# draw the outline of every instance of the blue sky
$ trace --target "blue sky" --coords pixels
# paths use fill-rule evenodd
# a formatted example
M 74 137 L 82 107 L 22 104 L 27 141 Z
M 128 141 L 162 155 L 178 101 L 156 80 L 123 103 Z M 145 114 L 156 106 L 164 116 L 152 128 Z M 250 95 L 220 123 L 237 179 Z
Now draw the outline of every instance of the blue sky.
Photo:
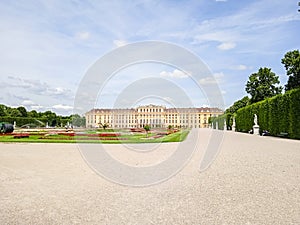
M 176 44 L 194 53 L 208 66 L 215 77 L 227 106 L 246 95 L 245 84 L 250 74 L 257 71 L 261 67 L 268 67 L 280 77 L 281 85 L 285 84 L 287 79 L 281 59 L 287 51 L 299 49 L 300 23 L 300 13 L 298 13 L 298 1 L 268 0 L 249 1 L 229 0 L 161 1 L 71 1 L 47 0 L 7 1 L 1 0 L 0 5 L 0 86 L 1 90 L 0 103 L 12 106 L 23 105 L 29 110 L 35 109 L 39 111 L 51 110 L 63 115 L 72 113 L 75 95 L 80 82 L 89 68 L 102 56 L 116 48 L 131 43 L 150 40 L 164 41 Z M 119 72 L 107 84 L 95 105 L 102 108 L 112 107 L 121 89 L 146 76 L 155 76 L 170 80 L 175 83 L 190 96 L 195 106 L 210 105 L 205 99 L 205 94 L 199 92 L 182 72 L 173 67 L 159 64 L 134 65 Z M 145 103 L 157 103 L 153 99 L 148 99 Z M 199 83 L 207 83 L 211 80 L 202 79 Z M 161 98 L 158 104 L 168 104 Z M 164 96 L 166 99 L 173 96 Z

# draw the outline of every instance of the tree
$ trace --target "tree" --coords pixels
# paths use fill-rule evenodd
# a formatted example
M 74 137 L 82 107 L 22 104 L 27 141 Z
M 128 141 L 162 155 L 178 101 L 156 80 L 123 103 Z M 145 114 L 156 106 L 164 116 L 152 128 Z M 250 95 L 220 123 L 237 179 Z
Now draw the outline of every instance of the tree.
M 250 100 L 248 96 L 246 96 L 241 99 L 235 102 L 234 103 L 234 104 L 227 109 L 226 109 L 225 113 L 227 114 L 229 113 L 233 114 L 239 109 L 244 107 L 248 105 Z
M 33 118 L 38 118 L 38 114 L 36 110 L 31 110 L 33 111 L 29 111 L 27 114 L 28 117 Z
M 0 116 L 6 116 L 7 115 L 6 112 L 6 106 L 1 104 L 0 105 Z
M 105 131 L 108 126 L 109 128 L 109 124 L 107 123 L 101 124 L 103 123 L 99 123 L 100 127 L 101 126 Z
M 289 76 L 287 84 L 285 85 L 285 89 L 286 91 L 300 87 L 300 54 L 299 50 L 293 50 L 295 51 L 290 51 L 286 53 L 284 57 L 281 61 L 282 65 L 283 63 L 287 72 L 287 76 Z
M 21 117 L 22 115 L 20 111 L 16 108 L 7 108 L 9 116 L 14 117 Z
M 56 113 L 53 112 L 49 110 L 47 111 L 46 111 L 42 113 L 42 117 L 40 118 L 45 118 L 47 120 L 48 124 L 49 125 L 53 127 L 57 125 L 57 117 Z
M 22 117 L 27 117 L 27 111 L 25 107 L 21 106 L 17 108 L 21 114 Z
M 279 82 L 279 78 L 276 74 L 272 72 L 270 68 L 260 68 L 258 72 L 256 73 L 251 74 L 245 88 L 247 93 L 251 95 L 250 103 L 254 103 L 276 95 L 281 93 L 282 89 L 282 87 L 277 85 L 281 82 Z
M 104 123 L 102 126 L 104 130 L 109 126 L 107 123 Z
M 71 116 L 71 121 L 73 126 L 78 127 L 84 127 L 85 125 L 85 117 L 81 117 L 80 115 L 76 114 L 75 114 Z
M 146 136 L 148 137 L 148 133 L 150 130 L 151 129 L 149 125 L 144 125 L 144 127 L 142 128 L 144 128 L 146 132 Z

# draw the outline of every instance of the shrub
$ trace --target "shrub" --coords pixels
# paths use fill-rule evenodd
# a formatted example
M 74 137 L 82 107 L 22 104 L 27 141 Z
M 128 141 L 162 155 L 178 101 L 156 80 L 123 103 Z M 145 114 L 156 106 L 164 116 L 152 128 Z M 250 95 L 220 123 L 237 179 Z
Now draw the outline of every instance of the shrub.
M 258 123 L 260 127 L 260 132 L 267 130 L 271 135 L 276 136 L 280 135 L 282 133 L 288 133 L 288 137 L 296 139 L 300 139 L 300 89 L 294 89 L 284 94 L 280 94 L 276 96 L 251 105 L 245 107 L 240 109 L 236 113 L 236 125 L 237 131 L 246 132 L 252 129 L 253 123 L 254 114 L 257 114 L 258 118 Z

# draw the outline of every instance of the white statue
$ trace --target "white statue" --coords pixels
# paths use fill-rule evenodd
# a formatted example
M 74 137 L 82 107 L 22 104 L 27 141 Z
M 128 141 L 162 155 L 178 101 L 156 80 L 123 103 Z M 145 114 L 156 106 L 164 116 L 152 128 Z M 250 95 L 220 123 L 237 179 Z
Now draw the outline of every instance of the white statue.
M 258 115 L 254 114 L 254 124 L 257 125 L 258 125 L 257 116 Z
M 235 117 L 233 117 L 233 121 L 232 128 L 233 131 L 237 131 L 236 130 L 235 126 L 236 127 Z

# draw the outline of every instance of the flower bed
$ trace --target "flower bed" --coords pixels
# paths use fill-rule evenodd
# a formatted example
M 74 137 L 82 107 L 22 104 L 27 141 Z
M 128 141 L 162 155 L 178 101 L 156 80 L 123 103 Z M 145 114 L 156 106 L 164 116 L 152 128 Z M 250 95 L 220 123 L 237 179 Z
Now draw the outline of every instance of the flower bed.
M 17 139 L 24 138 L 29 138 L 29 134 L 27 133 L 21 133 L 13 135 L 13 138 L 16 138 L 14 139 L 19 138 Z
M 128 138 L 112 137 L 84 137 L 80 136 L 82 137 L 77 137 L 75 138 L 70 136 L 62 137 L 56 137 L 42 136 L 44 137 L 40 137 L 39 139 L 43 139 L 56 140 L 128 140 Z
M 130 131 L 133 132 L 145 132 L 145 130 L 141 128 L 131 128 Z
M 56 134 L 61 135 L 72 137 L 76 136 L 93 137 L 118 137 L 122 135 L 119 133 L 102 133 L 90 134 L 80 133 L 76 133 L 70 132 L 72 133 L 66 132 L 60 132 Z

